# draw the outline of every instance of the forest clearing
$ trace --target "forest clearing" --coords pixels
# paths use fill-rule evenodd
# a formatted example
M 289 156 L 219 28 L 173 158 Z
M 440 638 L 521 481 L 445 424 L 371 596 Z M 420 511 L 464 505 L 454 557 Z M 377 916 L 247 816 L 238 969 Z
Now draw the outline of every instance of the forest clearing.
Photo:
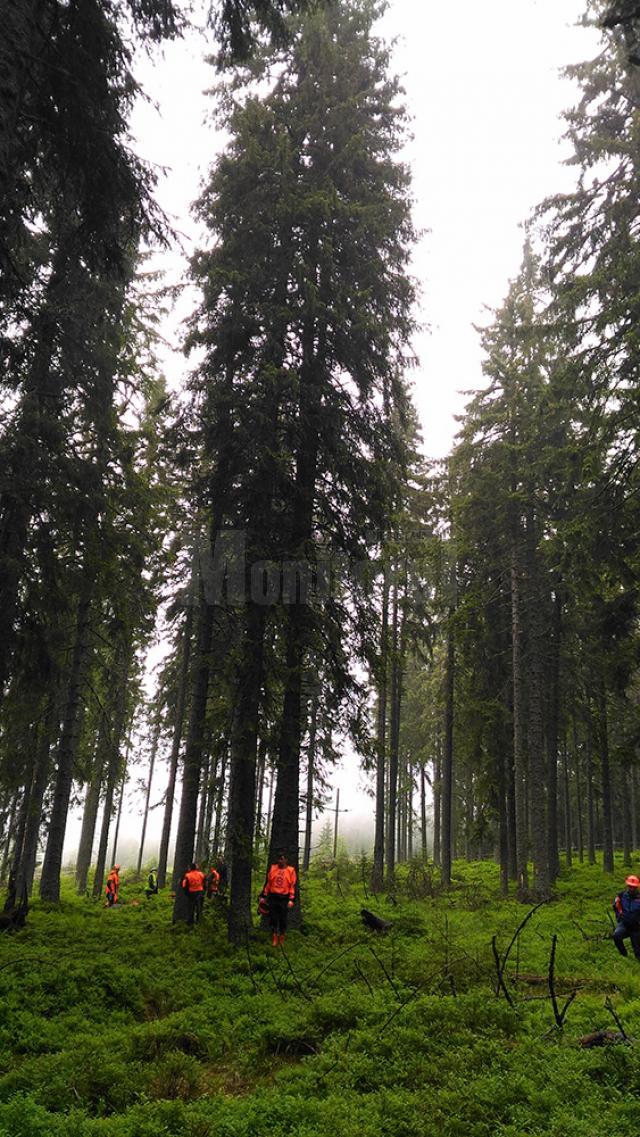
M 503 973 L 513 1006 L 497 988 L 491 941 L 495 937 L 501 958 L 530 907 L 501 897 L 496 864 L 454 862 L 452 890 L 443 894 L 435 867 L 416 863 L 402 870 L 393 905 L 384 894 L 374 898 L 362 880 L 363 863 L 342 857 L 336 865 L 315 865 L 303 882 L 304 929 L 288 936 L 286 951 L 270 947 L 268 933 L 258 932 L 230 955 L 223 920 L 213 904 L 196 930 L 170 925 L 171 900 L 164 894 L 147 901 L 139 884 L 125 886 L 126 901 L 120 911 L 74 896 L 70 881 L 59 910 L 36 903 L 27 928 L 19 937 L 0 937 L 0 1132 L 3 1137 L 118 1137 L 289 1137 L 371 1137 L 382 1132 L 390 1137 L 521 1137 L 524 1133 L 552 1137 L 632 1137 L 637 1131 L 637 1088 L 640 1075 L 640 964 L 617 956 L 610 939 L 611 884 L 599 866 L 580 865 L 561 874 L 554 899 L 534 912 L 513 946 Z M 561 1027 L 557 1027 L 547 983 L 553 935 L 558 936 L 554 984 L 559 1013 L 575 992 Z M 384 936 L 365 930 L 359 918 L 365 903 L 392 923 Z M 601 1030 L 615 1040 L 590 1048 L 579 1041 Z

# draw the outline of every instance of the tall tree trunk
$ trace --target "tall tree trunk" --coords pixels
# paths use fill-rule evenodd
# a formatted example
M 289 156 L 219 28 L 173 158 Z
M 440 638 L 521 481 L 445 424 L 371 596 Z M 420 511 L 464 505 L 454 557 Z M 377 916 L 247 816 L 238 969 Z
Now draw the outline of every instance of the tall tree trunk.
M 614 873 L 613 818 L 613 809 L 610 768 L 606 695 L 603 681 L 600 680 L 598 699 L 598 740 L 601 768 L 602 810 L 603 848 L 603 868 L 605 872 Z
M 451 595 L 447 633 L 444 700 L 445 704 L 445 720 L 444 747 L 442 767 L 442 819 L 441 852 L 442 881 L 445 888 L 450 887 L 452 862 L 454 821 L 453 816 L 453 764 L 455 670 L 455 645 L 453 621 L 457 602 L 456 591 L 456 568 L 455 560 L 451 567 L 450 583 Z
M 16 877 L 16 890 L 17 896 L 23 895 L 24 890 L 31 894 L 37 857 L 39 835 L 41 826 L 44 796 L 49 782 L 51 745 L 56 727 L 57 693 L 54 692 L 48 697 L 43 725 L 38 738 L 37 758 L 21 858 Z
M 108 839 L 113 807 L 113 802 L 116 786 L 121 770 L 120 749 L 126 726 L 128 677 L 131 664 L 131 646 L 123 643 L 117 652 L 114 667 L 115 675 L 108 702 L 105 717 L 110 730 L 106 736 L 107 756 L 104 764 L 107 772 L 104 805 L 92 892 L 94 897 L 101 896 L 105 873 L 108 845 Z
M 116 823 L 111 858 L 111 864 L 116 864 L 117 862 L 119 836 L 124 802 L 125 790 L 128 772 L 129 756 L 129 748 L 126 750 L 124 768 L 121 782 L 116 817 Z
M 193 859 L 195 840 L 198 799 L 210 673 L 214 617 L 214 609 L 202 594 L 199 608 L 195 672 L 188 731 L 183 766 L 182 792 L 174 856 L 172 888 L 175 893 L 173 920 L 187 922 L 189 918 L 189 902 L 180 885 L 184 874 Z
M 298 402 L 299 441 L 296 456 L 295 483 L 290 552 L 293 563 L 312 563 L 314 555 L 314 520 L 319 442 L 318 427 L 320 418 L 326 347 L 326 323 L 318 317 L 314 290 L 318 271 L 318 237 L 312 233 L 309 240 L 307 271 L 313 284 L 305 298 L 305 314 L 302 332 L 302 355 Z M 270 860 L 275 859 L 275 849 L 285 849 L 289 863 L 299 869 L 300 754 L 303 731 L 302 710 L 302 678 L 307 654 L 311 646 L 314 622 L 313 612 L 305 596 L 290 597 L 285 634 L 286 654 L 284 695 L 270 846 Z M 292 914 L 294 923 L 299 922 L 300 913 L 298 905 Z M 320 291 L 325 298 L 326 286 L 321 278 Z
M 263 669 L 265 607 L 249 601 L 247 605 L 247 620 L 238 676 L 232 733 L 231 755 L 232 759 L 227 836 L 231 873 L 230 902 L 228 932 L 230 942 L 236 944 L 244 942 L 252 927 L 252 912 L 251 895 L 257 739 Z
M 221 753 L 220 770 L 217 785 L 217 791 L 215 813 L 215 822 L 213 842 L 213 850 L 216 855 L 220 853 L 221 845 L 222 819 L 223 813 L 228 757 L 229 745 L 225 742 Z
M 305 839 L 302 870 L 308 871 L 310 862 L 312 833 L 314 794 L 314 782 L 316 751 L 317 717 L 318 705 L 318 687 L 314 685 L 311 700 L 311 704 L 308 747 L 307 752 L 307 778 L 306 801 Z
M 426 772 L 423 764 L 420 765 L 420 796 L 421 818 L 421 845 L 422 859 L 426 862 L 428 858 L 427 831 L 426 794 Z
M 442 776 L 441 743 L 440 737 L 437 733 L 434 739 L 433 778 L 433 805 L 434 823 L 433 846 L 433 861 L 436 866 L 441 867 L 441 826 L 442 810 L 441 806 L 442 796 Z
M 537 544 L 537 527 L 533 508 L 527 510 L 526 550 L 527 605 L 529 640 L 528 663 L 528 722 L 527 741 L 530 821 L 531 825 L 533 861 L 533 889 L 538 900 L 547 899 L 550 895 L 548 840 L 545 793 L 545 785 L 547 773 L 544 750 L 543 695 L 543 670 L 542 657 L 543 643 L 542 610 L 543 598 L 541 594 Z
M 387 832 L 385 858 L 386 886 L 388 890 L 394 889 L 397 836 L 396 825 L 398 786 L 398 733 L 396 729 L 399 641 L 398 636 L 399 619 L 398 588 L 397 579 L 394 579 L 391 596 L 391 685 L 390 696 L 391 708 L 389 738 L 389 744 L 387 820 Z
M 168 854 L 174 803 L 178 763 L 183 730 L 189 671 L 193 625 L 193 605 L 187 608 L 182 640 L 182 657 L 174 723 L 173 728 L 172 746 L 169 764 L 169 772 L 158 863 L 158 888 L 164 888 L 166 881 Z
M 588 863 L 593 866 L 596 862 L 596 836 L 594 790 L 595 775 L 593 757 L 593 734 L 590 704 L 586 703 L 586 736 L 585 740 L 586 756 L 586 779 L 587 801 L 587 835 Z
M 48 837 L 40 882 L 40 898 L 46 901 L 57 903 L 60 897 L 60 877 L 69 805 L 80 726 L 81 702 L 85 668 L 90 648 L 89 639 L 89 625 L 91 601 L 91 580 L 92 568 L 86 559 L 83 571 L 83 579 L 76 617 L 74 643 L 68 677 L 66 703 L 62 728 L 57 754 L 57 769 Z
M 7 879 L 12 850 L 14 845 L 16 818 L 20 800 L 20 796 L 17 790 L 11 798 L 7 816 L 6 834 L 2 852 L 2 859 L 0 863 L 0 880 L 3 884 Z
M 619 772 L 620 790 L 620 811 L 622 818 L 623 863 L 626 867 L 630 867 L 632 862 L 630 790 L 630 772 L 628 764 L 624 763 L 620 768 Z
M 574 712 L 572 724 L 576 788 L 576 805 L 577 827 L 578 853 L 580 864 L 584 861 L 583 805 L 581 766 L 581 758 L 576 717 Z
M 373 862 L 371 883 L 374 893 L 382 890 L 384 882 L 385 827 L 386 747 L 387 723 L 388 629 L 389 580 L 387 564 L 385 563 L 382 587 L 381 635 L 380 644 L 377 713 L 376 768 L 375 812 L 375 824 Z
M 637 783 L 637 767 L 632 765 L 630 771 L 630 793 L 631 815 L 631 834 L 632 848 L 634 851 L 638 849 L 637 808 L 638 804 Z
M 218 755 L 220 747 L 216 744 L 210 755 L 210 762 L 209 783 L 206 812 L 204 820 L 203 857 L 211 862 L 213 854 L 212 837 L 214 810 L 217 792 L 219 765 Z
M 558 818 L 557 814 L 558 796 L 557 776 L 558 768 L 558 756 L 560 660 L 561 626 L 561 602 L 557 589 L 552 604 L 552 632 L 548 689 L 547 744 L 548 763 L 547 772 L 547 813 L 549 872 L 550 881 L 555 881 L 559 872 L 558 833 Z
M 520 561 L 517 536 L 513 536 L 511 552 L 511 600 L 513 709 L 514 765 L 515 834 L 518 891 L 520 895 L 528 889 L 528 840 L 526 798 L 525 794 L 527 775 L 525 728 L 523 703 L 524 699 L 523 687 L 524 683 L 523 666 L 521 600 L 521 580 Z
M 201 783 L 196 830 L 196 861 L 200 862 L 205 854 L 205 823 L 208 802 L 211 796 L 210 775 L 211 749 L 210 731 L 206 731 L 209 736 L 208 744 L 204 746 L 204 753 L 201 774 Z
M 568 749 L 565 737 L 562 748 L 563 777 L 564 813 L 565 860 L 567 868 L 572 868 L 572 820 L 570 796 L 570 784 L 568 758 Z
M 150 799 L 153 776 L 159 741 L 160 729 L 160 723 L 158 720 L 154 730 L 150 757 L 148 777 L 145 798 L 142 829 L 136 870 L 139 877 L 142 867 L 150 804 Z
M 76 865 L 76 891 L 81 896 L 86 892 L 99 806 L 100 794 L 102 786 L 104 770 L 104 749 L 103 732 L 106 728 L 103 720 L 100 728 L 92 772 L 87 787 L 83 812 L 83 818 Z

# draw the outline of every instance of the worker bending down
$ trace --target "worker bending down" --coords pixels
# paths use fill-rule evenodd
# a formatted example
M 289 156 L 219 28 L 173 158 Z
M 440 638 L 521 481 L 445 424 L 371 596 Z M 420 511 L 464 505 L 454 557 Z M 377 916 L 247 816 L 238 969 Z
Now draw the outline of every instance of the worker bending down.
M 119 875 L 120 866 L 116 864 L 112 868 L 107 878 L 106 885 L 106 906 L 111 907 L 118 903 L 119 889 L 120 880 Z
M 284 945 L 287 924 L 288 912 L 294 905 L 297 876 L 295 868 L 288 865 L 284 851 L 280 851 L 276 862 L 270 866 L 262 893 L 267 898 L 269 906 L 269 917 L 272 930 L 272 946 Z
M 623 940 L 629 938 L 636 959 L 640 962 L 640 879 L 634 875 L 630 875 L 625 879 L 626 889 L 616 896 L 613 902 L 613 906 L 617 922 L 613 937 L 614 943 L 618 951 L 624 956 L 629 955 Z

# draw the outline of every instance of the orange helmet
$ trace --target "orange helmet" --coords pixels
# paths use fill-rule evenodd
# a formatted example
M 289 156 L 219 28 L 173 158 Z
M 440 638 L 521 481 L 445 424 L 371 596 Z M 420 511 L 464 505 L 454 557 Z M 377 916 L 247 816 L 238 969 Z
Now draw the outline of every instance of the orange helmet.
M 634 888 L 640 888 L 640 879 L 635 875 L 631 875 L 626 878 L 625 883 L 628 886 Z

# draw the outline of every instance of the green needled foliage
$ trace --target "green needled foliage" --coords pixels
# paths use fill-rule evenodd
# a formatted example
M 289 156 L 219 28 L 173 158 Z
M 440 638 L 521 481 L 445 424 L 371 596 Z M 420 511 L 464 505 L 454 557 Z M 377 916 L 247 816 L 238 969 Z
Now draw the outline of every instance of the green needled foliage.
M 267 59 L 255 65 L 271 88 L 262 98 L 234 82 L 227 94 L 229 146 L 215 166 L 197 210 L 213 236 L 212 248 L 196 253 L 192 270 L 202 295 L 188 344 L 203 351 L 191 384 L 201 425 L 200 467 L 195 472 L 212 552 L 224 526 L 241 530 L 245 544 L 244 594 L 235 611 L 237 635 L 228 658 L 236 700 L 231 715 L 231 792 L 228 833 L 232 864 L 231 936 L 242 939 L 250 922 L 250 882 L 257 739 L 264 693 L 277 691 L 275 743 L 277 776 L 270 853 L 282 845 L 297 864 L 300 756 L 307 723 L 301 681 L 307 666 L 322 668 L 337 705 L 361 698 L 352 664 L 370 651 L 374 624 L 365 575 L 351 571 L 350 562 L 366 566 L 397 498 L 409 451 L 405 435 L 409 407 L 402 373 L 408 362 L 414 292 L 407 266 L 412 239 L 408 174 L 397 158 L 406 125 L 397 82 L 387 76 L 388 51 L 371 33 L 380 5 L 362 0 L 320 8 L 295 25 L 272 77 Z M 208 683 L 205 655 L 214 600 L 201 603 L 202 661 L 193 690 L 190 728 L 176 860 L 181 873 L 193 848 L 197 790 Z M 305 596 L 304 574 L 313 587 L 325 561 L 331 566 L 331 594 L 315 602 Z M 273 598 L 257 595 L 263 580 L 253 569 L 273 564 L 279 585 Z M 287 565 L 294 571 L 294 596 L 285 595 L 284 572 Z

